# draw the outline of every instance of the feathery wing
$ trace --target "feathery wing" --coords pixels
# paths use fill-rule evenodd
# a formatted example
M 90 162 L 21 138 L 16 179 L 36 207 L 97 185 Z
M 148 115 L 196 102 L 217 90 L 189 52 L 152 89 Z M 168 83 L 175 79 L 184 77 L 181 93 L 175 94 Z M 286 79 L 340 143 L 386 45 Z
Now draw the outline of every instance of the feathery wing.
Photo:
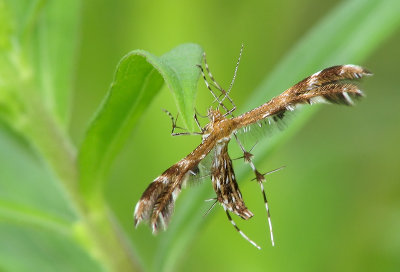
M 252 212 L 247 209 L 244 202 L 236 180 L 231 160 L 229 156 L 227 148 L 229 141 L 217 144 L 215 148 L 215 154 L 211 169 L 211 177 L 214 190 L 217 196 L 217 200 L 224 208 L 224 209 L 234 213 L 242 218 L 247 220 L 253 216 Z
M 186 162 L 185 158 L 168 169 L 160 176 L 158 177 L 149 185 L 136 205 L 134 213 L 135 227 L 142 221 L 149 221 L 150 224 L 154 234 L 161 228 L 166 229 L 174 209 L 175 202 L 181 190 L 182 186 L 191 174 L 190 168 L 185 167 Z
M 233 119 L 239 124 L 237 128 L 242 128 L 258 122 L 267 118 L 271 118 L 275 121 L 282 119 L 287 111 L 293 111 L 298 105 L 305 104 L 314 104 L 324 102 L 348 105 L 353 105 L 353 99 L 362 98 L 363 94 L 359 87 L 351 81 L 362 77 L 372 75 L 369 71 L 359 66 L 353 65 L 340 65 L 327 68 L 312 75 L 299 82 L 281 94 L 277 96 L 261 106 L 239 116 Z

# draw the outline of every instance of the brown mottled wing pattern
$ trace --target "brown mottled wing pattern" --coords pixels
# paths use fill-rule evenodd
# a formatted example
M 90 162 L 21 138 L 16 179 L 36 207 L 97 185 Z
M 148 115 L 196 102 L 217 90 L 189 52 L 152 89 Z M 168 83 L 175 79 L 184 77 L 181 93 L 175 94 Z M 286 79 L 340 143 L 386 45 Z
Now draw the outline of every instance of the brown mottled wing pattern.
M 184 158 L 169 168 L 161 175 L 154 180 L 147 188 L 142 195 L 135 208 L 134 215 L 135 227 L 142 221 L 149 221 L 154 234 L 161 228 L 166 229 L 174 209 L 175 201 L 179 194 L 183 186 L 190 176 L 192 174 L 196 174 L 198 165 L 212 149 L 214 145 L 215 137 L 209 137 L 208 139 L 203 141 L 199 146 Z
M 312 75 L 306 78 L 273 99 L 257 108 L 239 116 L 234 119 L 239 128 L 247 126 L 269 117 L 282 119 L 286 111 L 291 111 L 301 104 L 314 104 L 323 102 L 327 102 L 348 105 L 353 105 L 353 99 L 361 98 L 363 94 L 356 84 L 350 81 L 367 76 L 372 75 L 369 71 L 359 66 L 353 65 L 340 65 L 327 68 Z
M 168 169 L 160 176 L 155 179 L 147 188 L 142 195 L 142 196 L 135 208 L 134 214 L 135 226 L 136 226 L 142 221 L 149 221 L 154 234 L 161 228 L 166 229 L 174 209 L 175 200 L 180 192 L 183 184 L 188 178 L 191 170 L 184 166 L 187 165 L 185 158 L 179 162 Z
M 225 210 L 232 212 L 246 220 L 253 216 L 252 212 L 248 210 L 242 198 L 242 196 L 235 178 L 232 162 L 230 158 L 227 150 L 229 141 L 223 141 L 225 142 L 218 143 L 215 148 L 215 154 L 211 169 L 211 175 L 213 187 L 216 193 L 218 202 L 223 206 Z

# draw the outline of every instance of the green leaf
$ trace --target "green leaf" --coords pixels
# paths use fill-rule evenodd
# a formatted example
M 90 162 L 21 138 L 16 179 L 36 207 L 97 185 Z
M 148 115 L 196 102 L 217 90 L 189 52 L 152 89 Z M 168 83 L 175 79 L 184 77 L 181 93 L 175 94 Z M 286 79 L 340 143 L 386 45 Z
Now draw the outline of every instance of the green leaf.
M 15 86 L 16 91 L 21 93 L 20 100 L 28 99 L 27 92 L 40 96 L 40 100 L 48 111 L 52 113 L 53 118 L 66 130 L 68 122 L 72 90 L 73 76 L 75 69 L 75 56 L 78 34 L 80 0 L 66 1 L 46 1 L 42 0 L 30 1 L 4 1 L 0 2 L 2 28 L 0 28 L 0 75 L 4 81 L 3 85 Z M 12 76 L 8 76 L 10 68 Z
M 22 46 L 32 46 L 31 56 L 33 64 L 33 70 L 37 73 L 36 77 L 39 81 L 38 84 L 45 103 L 49 110 L 54 113 L 56 120 L 65 128 L 67 127 L 70 113 L 71 105 L 73 82 L 73 78 L 75 71 L 75 56 L 78 38 L 78 27 L 80 19 L 80 0 L 70 0 L 68 1 L 38 1 L 39 9 L 33 15 L 28 22 L 26 32 L 32 31 L 32 33 L 26 33 L 23 42 Z M 27 36 L 31 34 L 32 38 Z
M 68 206 L 68 202 L 59 185 L 52 175 L 40 159 L 35 154 L 24 140 L 18 137 L 17 134 L 9 130 L 0 124 L 0 163 L 0 205 L 3 212 L 14 210 L 18 214 L 26 213 L 28 217 L 36 214 L 36 217 L 49 218 L 53 218 L 57 221 L 73 222 L 77 218 L 70 206 Z
M 36 229 L 19 224 L 4 222 L 0 219 L 0 252 L 0 262 L 2 271 L 75 271 L 104 271 L 103 267 L 89 256 L 87 251 L 85 251 L 69 238 L 56 232 L 46 231 L 40 229 Z
M 0 263 L 2 271 L 30 271 L 33 267 L 41 271 L 49 271 L 61 269 L 65 271 L 70 271 L 77 267 L 81 267 L 86 271 L 97 271 L 102 270 L 76 240 L 73 226 L 78 218 L 70 206 L 62 190 L 52 176 L 48 169 L 29 147 L 27 143 L 16 134 L 5 127 L 0 122 L 0 241 Z
M 10 37 L 12 34 L 12 29 L 10 15 L 11 17 L 9 10 L 4 1 L 0 1 L 0 50 L 2 50 L 6 49 L 10 47 Z
M 194 103 L 197 83 L 199 76 L 199 69 L 195 66 L 201 62 L 202 50 L 200 46 L 193 44 L 185 44 L 175 48 L 161 57 L 157 57 L 143 50 L 135 50 L 124 56 L 118 65 L 114 79 L 107 95 L 90 125 L 79 153 L 80 183 L 81 187 L 85 193 L 90 194 L 102 188 L 98 184 L 104 179 L 112 161 L 131 131 L 162 86 L 164 80 L 172 92 L 181 115 L 188 128 L 193 128 Z
M 390 36 L 399 25 L 400 21 L 398 14 L 400 7 L 400 1 L 368 1 L 354 0 L 344 2 L 307 34 L 255 91 L 244 108 L 248 110 L 260 105 L 273 96 L 278 94 L 306 76 L 323 68 L 334 64 L 359 63 L 366 59 L 382 42 Z M 199 220 L 201 213 L 200 206 L 191 204 L 199 198 L 207 198 L 211 192 L 210 186 L 203 186 L 194 193 L 189 192 L 182 195 L 179 205 L 185 207 L 181 209 L 177 206 L 177 211 L 174 215 L 168 231 L 163 235 L 159 252 L 155 256 L 155 271 L 173 271 L 184 253 L 188 245 L 195 237 L 205 220 Z M 264 159 L 277 147 L 292 136 L 316 111 L 318 107 L 311 107 L 299 113 L 288 125 L 288 129 L 258 143 L 255 152 L 255 160 Z M 237 180 L 243 179 L 247 169 L 243 167 L 237 172 Z

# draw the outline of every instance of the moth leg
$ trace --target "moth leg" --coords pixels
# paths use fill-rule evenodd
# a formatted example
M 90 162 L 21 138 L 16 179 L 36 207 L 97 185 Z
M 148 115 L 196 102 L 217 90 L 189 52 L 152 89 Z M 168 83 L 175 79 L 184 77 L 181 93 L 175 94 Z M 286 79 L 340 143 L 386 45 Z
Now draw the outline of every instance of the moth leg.
M 228 112 L 229 110 L 219 99 L 218 97 L 212 89 L 210 84 L 207 79 L 205 75 L 203 67 L 200 65 L 196 65 L 198 66 L 200 70 L 206 86 L 209 90 L 213 96 L 215 100 L 224 110 Z M 213 86 L 219 90 L 220 90 L 218 86 L 212 85 Z M 204 52 L 204 55 L 203 53 L 204 58 L 204 60 L 206 56 Z M 208 67 L 207 65 L 206 67 Z
M 201 132 L 202 135 L 203 133 L 203 129 L 200 124 L 197 117 L 197 116 L 196 112 L 194 115 L 194 119 L 197 125 Z
M 210 70 L 206 59 L 206 55 L 205 53 L 203 54 L 205 66 L 207 73 L 213 84 L 213 86 L 221 92 L 221 94 L 216 101 L 221 105 L 222 105 L 227 112 L 223 115 L 225 116 L 230 115 L 236 110 L 236 106 L 231 98 L 230 99 L 229 93 L 232 88 L 233 84 L 235 80 L 238 68 L 239 63 L 243 48 L 243 44 L 240 53 L 239 58 L 236 65 L 233 79 L 232 80 L 229 88 L 227 92 L 217 83 Z M 223 100 L 224 102 L 225 98 L 227 98 L 233 107 L 229 110 L 223 105 Z M 223 96 L 222 100 L 219 100 L 221 96 Z
M 243 146 L 242 146 L 240 142 L 238 142 L 238 143 L 242 150 L 243 154 L 243 156 L 233 159 L 233 160 L 244 159 L 245 162 L 250 162 L 254 155 L 251 152 L 257 144 L 257 142 L 251 147 L 249 151 L 246 151 Z M 236 135 L 235 136 L 236 138 Z
M 196 116 L 200 116 L 199 117 L 209 120 L 208 119 L 207 113 L 206 115 L 203 115 L 197 111 L 196 107 L 195 110 Z
M 225 208 L 225 211 L 227 215 L 228 219 L 234 227 L 240 234 L 241 236 L 257 248 L 260 249 L 261 249 L 261 247 L 257 245 L 257 244 L 246 236 L 239 228 L 233 220 L 228 211 Z
M 245 149 L 239 140 L 236 134 L 234 134 L 234 136 L 237 142 L 242 150 L 244 155 L 241 157 L 249 164 L 256 176 L 253 180 L 257 180 L 257 181 L 260 185 L 260 189 L 261 189 L 267 214 L 268 223 L 270 232 L 270 237 L 272 245 L 273 246 L 275 245 L 272 226 L 272 223 L 269 209 L 268 202 L 265 192 L 263 184 L 264 181 L 265 183 L 265 175 L 275 172 L 283 168 L 284 168 L 284 166 L 266 173 L 262 174 L 257 170 L 252 160 L 253 156 L 250 152 L 245 150 Z M 251 150 L 250 151 L 255 147 L 253 146 Z
M 205 53 L 203 54 L 205 66 L 207 72 L 209 77 L 212 81 L 213 85 L 220 91 L 221 91 L 221 95 L 218 97 L 225 96 L 220 100 L 220 104 L 227 98 L 231 104 L 232 104 L 233 108 L 227 111 L 224 115 L 225 116 L 229 115 L 234 111 L 236 110 L 236 106 L 231 98 L 230 99 L 229 93 L 233 86 L 236 76 L 239 64 L 243 49 L 243 45 L 242 45 L 238 60 L 235 69 L 234 76 L 232 80 L 229 88 L 227 92 L 217 83 L 210 70 L 206 59 L 206 55 Z
M 201 131 L 202 132 L 178 132 L 180 133 L 175 132 L 175 129 L 181 129 L 185 131 L 187 131 L 187 129 L 181 127 L 176 125 L 179 115 L 179 113 L 178 113 L 176 118 L 174 118 L 172 114 L 167 110 L 166 109 L 162 109 L 170 118 L 172 122 L 172 126 L 171 135 L 174 136 L 193 135 L 201 135 L 203 134 L 203 130 L 200 125 L 196 115 L 195 113 L 194 118 Z
M 206 59 L 206 54 L 204 51 L 203 56 L 204 61 L 206 72 L 207 70 L 208 75 L 215 87 L 216 88 L 222 92 L 223 92 L 223 88 L 217 83 L 210 70 Z
M 209 68 L 206 58 L 206 54 L 205 52 L 203 53 L 204 65 L 206 70 L 211 81 L 211 82 L 208 81 L 204 72 L 203 66 L 199 65 L 198 65 L 207 88 L 209 89 L 215 100 L 212 102 L 217 102 L 226 112 L 223 116 L 229 115 L 233 114 L 232 113 L 236 108 L 236 107 L 232 100 L 227 93 L 216 81 Z M 223 103 L 223 101 L 226 97 L 234 107 L 232 109 L 228 109 Z M 215 88 L 221 92 L 222 94 L 218 96 L 216 94 L 212 89 L 211 86 Z M 224 95 L 222 102 L 220 99 L 221 95 Z
M 207 216 L 213 208 L 214 208 L 218 201 L 217 198 L 211 198 L 213 199 L 208 199 L 204 201 L 214 201 L 208 210 L 204 213 L 203 217 Z

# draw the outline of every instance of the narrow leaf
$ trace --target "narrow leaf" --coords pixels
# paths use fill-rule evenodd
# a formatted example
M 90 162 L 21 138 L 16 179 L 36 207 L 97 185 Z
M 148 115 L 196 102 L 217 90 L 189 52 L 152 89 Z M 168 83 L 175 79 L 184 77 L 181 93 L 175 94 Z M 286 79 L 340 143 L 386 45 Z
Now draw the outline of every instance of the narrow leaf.
M 118 65 L 114 80 L 106 97 L 89 127 L 79 153 L 79 163 L 81 178 L 80 184 L 84 192 L 89 193 L 100 187 L 98 182 L 103 180 L 116 154 L 125 141 L 128 135 L 162 86 L 164 80 L 172 92 L 179 110 L 186 125 L 191 129 L 194 110 L 194 101 L 199 72 L 196 65 L 200 63 L 202 55 L 202 49 L 196 44 L 184 44 L 174 49 L 161 57 L 157 57 L 143 50 L 135 50 L 125 56 Z

